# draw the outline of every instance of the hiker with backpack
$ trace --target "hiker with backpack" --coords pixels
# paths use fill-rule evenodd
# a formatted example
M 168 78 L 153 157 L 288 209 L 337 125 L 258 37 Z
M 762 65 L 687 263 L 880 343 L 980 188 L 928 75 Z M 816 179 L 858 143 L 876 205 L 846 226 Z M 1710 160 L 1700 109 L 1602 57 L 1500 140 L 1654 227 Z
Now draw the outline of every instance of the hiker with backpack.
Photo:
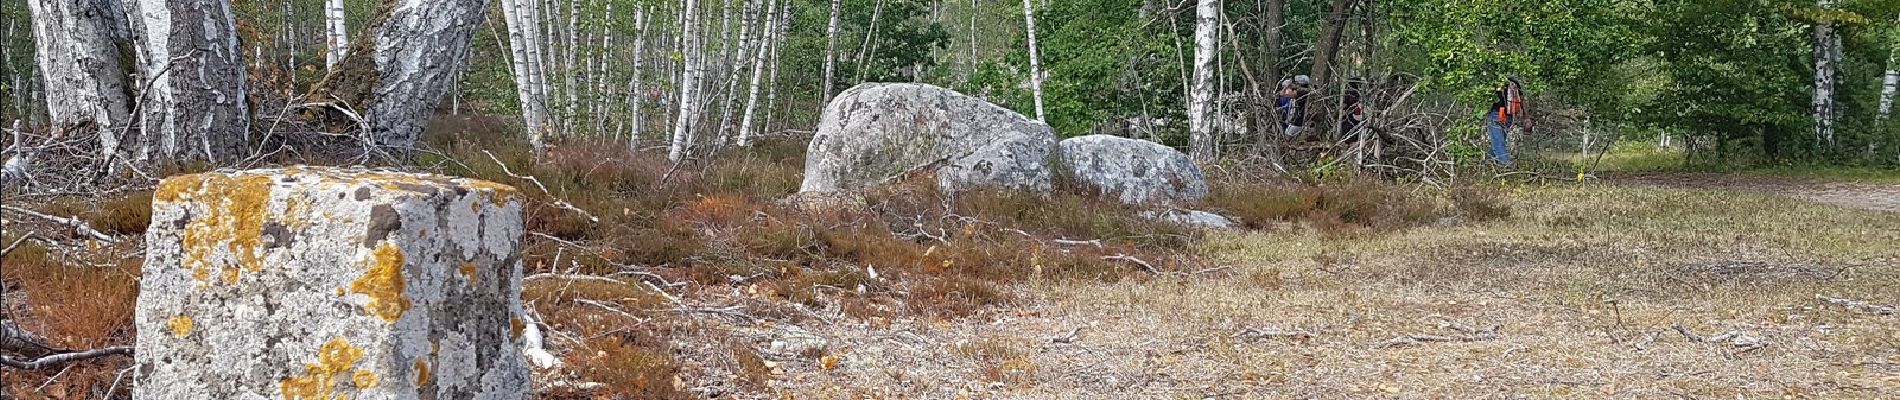
M 1494 89 L 1495 100 L 1486 115 L 1485 130 L 1490 142 L 1489 157 L 1500 165 L 1506 167 L 1512 167 L 1514 163 L 1509 152 L 1507 129 L 1513 125 L 1521 126 L 1526 132 L 1530 132 L 1533 126 L 1527 112 L 1521 84 L 1515 78 L 1504 81 Z

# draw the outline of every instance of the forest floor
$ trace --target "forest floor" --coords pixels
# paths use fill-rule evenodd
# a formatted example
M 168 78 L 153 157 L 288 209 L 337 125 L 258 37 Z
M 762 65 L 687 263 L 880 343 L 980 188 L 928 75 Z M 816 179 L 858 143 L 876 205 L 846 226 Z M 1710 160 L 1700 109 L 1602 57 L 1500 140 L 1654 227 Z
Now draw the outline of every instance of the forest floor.
M 1483 223 L 1447 223 L 1389 233 L 1341 235 L 1296 228 L 1218 236 L 1204 245 L 1221 269 L 1192 275 L 1111 282 L 1035 282 L 1021 286 L 1022 300 L 966 319 L 850 322 L 805 327 L 826 340 L 836 365 L 817 359 L 779 362 L 764 398 L 1057 398 L 1188 399 L 1215 398 L 1683 398 L 1900 398 L 1900 316 L 1892 310 L 1900 295 L 1900 185 L 1849 184 L 1693 175 L 1646 175 L 1582 185 L 1523 186 L 1511 189 L 1512 217 Z M 1826 299 L 1872 302 L 1872 307 L 1835 305 Z

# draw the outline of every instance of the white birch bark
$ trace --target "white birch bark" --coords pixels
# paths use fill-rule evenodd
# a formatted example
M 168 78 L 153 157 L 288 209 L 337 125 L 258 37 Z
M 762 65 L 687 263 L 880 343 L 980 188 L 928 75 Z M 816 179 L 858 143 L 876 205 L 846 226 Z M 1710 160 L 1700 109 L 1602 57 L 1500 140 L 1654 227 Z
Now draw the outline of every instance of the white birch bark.
M 566 12 L 567 22 L 564 39 L 562 70 L 562 80 L 559 89 L 565 96 L 565 100 L 561 106 L 561 122 L 557 133 L 564 136 L 571 134 L 577 106 L 579 102 L 578 96 L 579 92 L 575 82 L 579 72 L 576 68 L 577 54 L 583 50 L 576 45 L 580 34 L 579 19 L 580 11 L 579 0 L 566 0 L 567 8 Z
M 841 20 L 841 0 L 831 0 L 830 16 L 827 28 L 827 38 L 826 51 L 823 69 L 823 84 L 820 88 L 822 92 L 821 97 L 823 103 L 829 103 L 833 91 L 835 75 L 836 50 Z
M 1214 78 L 1213 65 L 1218 32 L 1217 25 L 1221 8 L 1220 0 L 1198 0 L 1194 38 L 1193 85 L 1187 112 L 1190 132 L 1190 155 L 1195 161 L 1205 163 L 1214 161 L 1218 156 L 1215 148 L 1212 115 L 1210 109 L 1215 96 L 1213 85 Z
M 791 4 L 788 0 L 780 9 L 780 18 L 776 23 L 774 31 L 775 41 L 770 47 L 768 80 L 765 104 L 765 113 L 761 126 L 761 131 L 769 131 L 772 125 L 777 97 L 778 76 L 780 57 L 780 53 L 790 21 L 793 17 Z
M 646 8 L 642 7 L 635 12 L 636 35 L 634 40 L 632 70 L 627 86 L 627 101 L 629 109 L 628 124 L 630 128 L 627 134 L 629 149 L 638 149 L 638 145 L 643 126 L 645 121 L 642 116 L 644 97 L 642 88 L 643 62 L 645 58 L 645 45 L 647 38 L 647 29 L 650 24 L 651 17 Z
M 1822 22 L 1815 25 L 1813 31 L 1814 38 L 1813 51 L 1815 67 L 1811 117 L 1815 120 L 1815 138 L 1825 146 L 1832 146 L 1834 141 L 1834 125 L 1836 113 L 1834 101 L 1836 79 L 1835 75 L 1838 68 L 1840 39 L 1831 23 Z M 1834 0 L 1818 0 L 1819 8 L 1830 9 L 1834 8 Z
M 430 118 L 467 59 L 474 30 L 481 25 L 486 16 L 487 0 L 392 0 L 383 5 L 386 14 L 370 24 L 367 52 L 353 52 L 346 57 L 337 75 L 374 77 L 374 81 L 333 83 L 329 93 L 365 111 L 362 115 L 370 125 L 370 138 L 380 148 L 402 158 L 410 156 Z
M 613 95 L 608 72 L 606 66 L 612 53 L 614 39 L 611 24 L 603 21 L 599 28 L 600 45 L 596 47 L 597 56 L 594 62 L 595 67 L 590 74 L 595 86 L 595 98 L 592 106 L 595 122 L 593 131 L 595 135 L 606 135 L 605 127 L 609 106 L 607 102 Z M 609 18 L 615 17 L 613 10 L 614 1 L 608 1 L 605 5 L 603 15 Z
M 122 71 L 125 62 L 115 44 L 115 25 L 124 21 L 108 15 L 124 13 L 110 2 L 95 0 L 27 0 L 32 26 L 35 62 L 44 83 L 44 106 L 55 128 L 67 128 L 90 124 L 99 131 L 103 155 L 112 156 L 120 150 L 121 133 L 131 120 L 131 98 L 127 95 L 126 76 Z M 26 91 L 19 83 L 22 74 L 16 74 L 11 91 L 21 93 Z M 21 116 L 25 117 L 24 102 L 17 102 Z
M 754 34 L 754 22 L 763 18 L 757 15 L 760 3 L 766 0 L 747 0 L 742 11 L 740 32 L 738 38 L 739 44 L 726 54 L 727 71 L 725 75 L 726 89 L 720 101 L 721 107 L 721 116 L 719 121 L 717 137 L 722 144 L 727 143 L 731 133 L 731 119 L 735 111 L 733 106 L 740 79 L 740 74 L 744 72 L 736 63 L 741 61 L 734 53 L 745 53 L 738 56 L 751 53 L 762 35 Z M 745 60 L 748 65 L 754 64 L 749 58 Z
M 151 83 L 142 95 L 142 131 L 145 139 L 154 143 L 159 156 L 171 161 L 203 160 L 216 164 L 237 161 L 247 147 L 249 117 L 246 99 L 246 69 L 239 47 L 230 2 L 219 0 L 138 0 L 133 3 L 140 22 L 138 51 L 142 75 Z
M 1883 122 L 1891 116 L 1896 91 L 1900 91 L 1900 65 L 1895 65 L 1900 62 L 1900 46 L 1890 50 L 1890 55 L 1887 61 L 1887 67 L 1884 73 L 1879 100 L 1877 120 Z
M 514 79 L 524 129 L 535 155 L 540 155 L 545 149 L 545 111 L 539 107 L 544 102 L 537 97 L 537 92 L 533 89 L 534 79 L 529 65 L 535 62 L 528 49 L 533 45 L 527 42 L 531 32 L 538 29 L 524 20 L 522 0 L 502 0 L 501 6 L 508 33 L 509 47 L 511 58 L 511 74 Z
M 682 68 L 678 86 L 680 91 L 677 99 L 678 111 L 674 125 L 668 152 L 669 160 L 676 162 L 682 161 L 687 155 L 688 148 L 693 142 L 693 123 L 697 118 L 697 108 L 693 104 L 697 102 L 698 89 L 701 71 L 702 49 L 700 45 L 700 38 L 697 0 L 684 0 L 680 38 L 682 55 Z
M 873 8 L 873 12 L 862 45 L 857 53 L 856 72 L 853 79 L 853 83 L 861 83 L 865 81 L 865 74 L 870 69 L 869 65 L 872 61 L 869 57 L 875 50 L 874 41 L 876 37 L 881 16 L 886 0 L 877 0 Z
M 770 48 L 776 46 L 776 28 L 778 17 L 773 11 L 777 9 L 776 1 L 767 1 L 766 8 L 771 16 L 760 30 L 763 36 L 758 42 L 757 50 L 753 52 L 751 63 L 751 73 L 747 97 L 736 140 L 736 144 L 740 146 L 748 146 L 753 120 L 759 98 L 760 87 L 765 67 L 764 63 Z
M 1023 11 L 1026 27 L 1026 35 L 1028 51 L 1030 79 L 1036 120 L 1040 122 L 1046 121 L 1043 103 L 1042 76 L 1039 66 L 1039 57 L 1037 49 L 1036 26 L 1031 0 L 1023 0 Z M 1209 0 L 1202 0 L 1203 4 Z
M 326 48 L 325 58 L 326 68 L 333 69 L 342 61 L 347 53 L 348 45 L 345 5 L 343 0 L 326 0 L 325 14 L 326 30 Z

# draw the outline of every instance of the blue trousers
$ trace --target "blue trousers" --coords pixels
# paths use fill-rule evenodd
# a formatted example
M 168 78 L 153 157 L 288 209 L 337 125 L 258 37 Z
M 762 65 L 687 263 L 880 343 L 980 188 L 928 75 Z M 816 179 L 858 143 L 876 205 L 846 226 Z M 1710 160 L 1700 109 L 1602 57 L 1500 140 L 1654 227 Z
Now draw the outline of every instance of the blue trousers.
M 1514 165 L 1508 147 L 1507 129 L 1511 121 L 1499 121 L 1497 111 L 1493 110 L 1485 116 L 1485 129 L 1489 139 L 1490 147 L 1487 156 L 1501 165 L 1508 167 Z

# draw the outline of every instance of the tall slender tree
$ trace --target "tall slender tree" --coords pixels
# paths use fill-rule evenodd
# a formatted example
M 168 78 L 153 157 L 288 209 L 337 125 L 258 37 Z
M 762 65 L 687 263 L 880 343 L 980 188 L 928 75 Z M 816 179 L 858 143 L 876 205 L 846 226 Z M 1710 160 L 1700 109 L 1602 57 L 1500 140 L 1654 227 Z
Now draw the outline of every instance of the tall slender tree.
M 123 14 L 115 2 L 104 0 L 27 0 L 35 46 L 34 61 L 45 84 L 44 105 L 53 125 L 60 128 L 91 126 L 99 132 L 103 153 L 109 157 L 120 151 L 121 134 L 131 122 L 131 105 L 122 58 L 115 41 L 126 27 L 124 19 L 113 16 Z M 24 93 L 21 83 L 26 74 L 14 74 L 15 81 L 9 91 Z M 26 116 L 24 101 L 15 101 L 20 117 Z
M 348 51 L 348 44 L 345 7 L 344 0 L 326 0 L 325 13 L 326 34 L 325 53 L 325 67 L 333 70 L 342 60 Z
M 827 27 L 826 51 L 823 69 L 823 82 L 820 88 L 821 92 L 820 99 L 825 103 L 829 102 L 834 88 L 835 66 L 837 55 L 837 43 L 841 19 L 841 12 L 842 0 L 830 0 L 830 15 Z
M 672 131 L 668 154 L 669 161 L 679 162 L 688 156 L 688 150 L 694 140 L 693 126 L 698 117 L 698 95 L 703 65 L 703 47 L 700 41 L 698 6 L 697 0 L 685 0 L 681 17 L 681 31 L 679 35 L 682 58 L 682 67 L 678 84 L 679 94 L 676 100 L 678 110 Z
M 1834 142 L 1835 120 L 1837 113 L 1835 109 L 1835 97 L 1836 75 L 1841 57 L 1841 39 L 1832 22 L 1824 19 L 1816 22 L 1813 28 L 1813 51 L 1814 69 L 1812 107 L 1811 115 L 1814 121 L 1815 139 L 1825 146 L 1831 146 Z M 1835 0 L 1817 0 L 1819 8 L 1823 10 L 1832 10 L 1835 6 Z
M 1039 64 L 1039 57 L 1037 49 L 1036 24 L 1031 0 L 1023 0 L 1022 7 L 1025 22 L 1026 38 L 1028 48 L 1029 72 L 1029 80 L 1032 90 L 1032 97 L 1036 121 L 1046 121 L 1044 106 L 1042 74 Z
M 1197 0 L 1194 36 L 1193 76 L 1187 112 L 1190 137 L 1189 149 L 1190 157 L 1197 162 L 1208 163 L 1217 160 L 1218 156 L 1216 136 L 1214 130 L 1212 106 L 1216 95 L 1214 85 L 1214 62 L 1219 32 L 1218 27 L 1222 4 L 1220 0 Z

